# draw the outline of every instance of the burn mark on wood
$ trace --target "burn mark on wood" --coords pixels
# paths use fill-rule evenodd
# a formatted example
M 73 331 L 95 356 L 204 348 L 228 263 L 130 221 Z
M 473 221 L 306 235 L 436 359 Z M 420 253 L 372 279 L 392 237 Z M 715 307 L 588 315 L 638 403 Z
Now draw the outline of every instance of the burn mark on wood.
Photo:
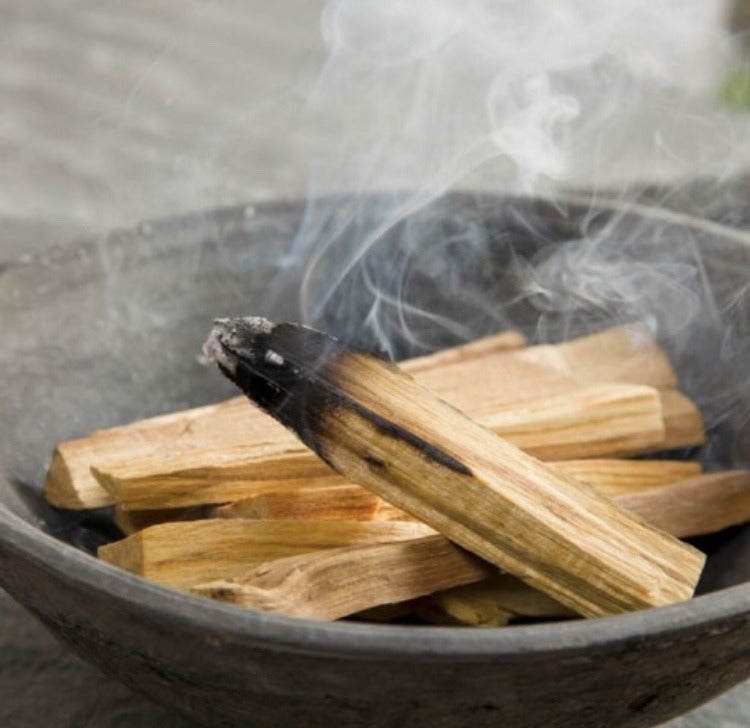
M 424 457 L 434 461 L 440 465 L 460 474 L 469 476 L 473 473 L 466 465 L 448 453 L 400 426 L 400 425 L 377 414 L 342 395 L 342 405 L 355 412 L 364 419 L 371 423 L 378 431 L 381 436 L 388 437 L 409 445 Z
M 440 448 L 356 402 L 336 385 L 337 368 L 345 365 L 346 359 L 340 356 L 350 350 L 337 340 L 313 329 L 290 323 L 273 325 L 262 318 L 218 320 L 205 348 L 206 354 L 216 360 L 222 372 L 251 399 L 296 434 L 324 460 L 330 464 L 321 441 L 325 433 L 327 417 L 340 410 L 352 411 L 370 423 L 381 436 L 395 439 L 410 446 L 424 457 L 462 475 L 472 475 L 471 470 L 463 463 Z M 386 464 L 372 456 L 365 456 L 365 460 L 373 467 L 382 469 Z
M 363 459 L 372 469 L 377 470 L 383 470 L 387 467 L 384 461 L 371 455 L 364 455 Z

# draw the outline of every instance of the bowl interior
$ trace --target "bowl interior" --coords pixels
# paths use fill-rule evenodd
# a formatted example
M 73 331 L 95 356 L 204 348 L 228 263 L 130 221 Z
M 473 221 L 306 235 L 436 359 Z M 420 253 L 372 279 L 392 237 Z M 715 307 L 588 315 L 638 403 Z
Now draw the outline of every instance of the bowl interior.
M 708 445 L 687 455 L 700 457 L 708 468 L 750 466 L 750 385 L 746 376 L 750 350 L 750 244 L 743 234 L 689 217 L 647 207 L 564 198 L 552 201 L 465 193 L 447 196 L 391 229 L 340 284 L 310 322 L 361 347 L 384 350 L 399 359 L 511 327 L 521 328 L 533 342 L 555 341 L 632 320 L 645 320 L 668 350 L 684 388 L 701 405 L 710 433 Z M 301 264 L 288 258 L 304 205 L 290 202 L 229 209 L 148 224 L 7 265 L 0 273 L 1 360 L 6 386 L 0 389 L 0 406 L 4 435 L 0 440 L 0 504 L 50 533 L 87 550 L 114 536 L 106 514 L 72 514 L 47 507 L 39 494 L 54 442 L 147 416 L 215 401 L 234 393 L 229 384 L 198 361 L 200 346 L 214 316 L 256 313 L 279 319 L 300 319 L 297 290 Z M 750 528 L 735 528 L 702 540 L 699 545 L 711 553 L 701 589 L 710 590 L 750 580 Z M 336 261 L 322 257 L 319 274 Z

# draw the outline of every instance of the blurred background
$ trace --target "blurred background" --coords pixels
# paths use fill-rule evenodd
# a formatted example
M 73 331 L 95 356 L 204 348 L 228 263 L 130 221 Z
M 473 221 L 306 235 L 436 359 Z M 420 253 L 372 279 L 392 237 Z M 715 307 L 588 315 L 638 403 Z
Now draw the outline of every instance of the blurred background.
M 587 2 L 539 3 L 458 4 L 413 2 L 406 10 L 397 3 L 291 0 L 269 3 L 256 0 L 136 0 L 117 4 L 80 0 L 0 0 L 0 263 L 56 245 L 158 217 L 268 199 L 299 197 L 335 189 L 354 193 L 395 184 L 438 194 L 449 187 L 478 186 L 544 194 L 565 187 L 607 194 L 642 196 L 731 224 L 746 225 L 750 147 L 750 3 L 737 0 L 611 2 L 600 12 Z M 4 726 L 188 726 L 108 680 L 60 648 L 4 595 L 0 595 L 0 723 Z M 743 727 L 750 723 L 750 687 L 743 687 L 669 726 L 673 728 Z M 467 16 L 484 35 L 454 35 Z M 486 23 L 471 14 L 489 12 Z

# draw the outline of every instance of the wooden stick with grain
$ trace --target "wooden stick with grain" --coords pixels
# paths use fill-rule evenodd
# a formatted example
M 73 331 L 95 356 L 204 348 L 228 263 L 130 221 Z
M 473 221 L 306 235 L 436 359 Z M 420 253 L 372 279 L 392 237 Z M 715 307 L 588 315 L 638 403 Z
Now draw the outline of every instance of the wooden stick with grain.
M 276 325 L 262 318 L 217 320 L 203 350 L 244 393 L 294 432 L 330 466 L 416 517 L 460 545 L 584 615 L 598 616 L 677 602 L 691 597 L 704 564 L 704 555 L 633 516 L 609 500 L 514 447 L 431 394 L 395 366 L 371 355 L 349 350 L 339 342 L 315 330 L 291 324 Z
M 157 583 L 179 589 L 188 589 L 197 583 L 242 573 L 254 565 L 316 550 L 368 543 L 392 542 L 432 535 L 434 531 L 422 523 L 390 521 L 309 521 L 235 519 L 229 520 L 208 519 L 154 525 L 124 539 L 101 546 L 98 551 L 99 558 L 113 565 Z
M 259 494 L 283 482 L 292 489 L 310 484 L 333 485 L 336 477 L 334 472 L 287 431 L 283 430 L 272 438 L 257 438 L 254 430 L 248 430 L 246 443 L 236 442 L 243 433 L 241 422 L 235 422 L 226 432 L 225 445 L 204 449 L 199 439 L 187 434 L 182 437 L 183 450 L 173 448 L 156 457 L 124 460 L 92 468 L 92 472 L 117 503 L 128 509 L 174 508 L 207 503 L 223 503 Z M 527 452 L 545 460 L 631 454 L 658 447 L 665 437 L 659 393 L 649 386 L 628 384 L 598 384 L 570 392 L 510 405 L 484 412 L 477 421 Z

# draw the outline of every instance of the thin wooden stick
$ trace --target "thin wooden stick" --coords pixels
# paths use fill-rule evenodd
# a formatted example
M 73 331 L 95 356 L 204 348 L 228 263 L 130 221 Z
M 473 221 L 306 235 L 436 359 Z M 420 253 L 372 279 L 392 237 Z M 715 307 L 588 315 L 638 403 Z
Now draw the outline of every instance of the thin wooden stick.
M 609 497 L 664 485 L 700 475 L 702 468 L 700 462 L 672 460 L 593 459 L 556 461 L 550 465 L 581 483 L 592 486 Z
M 433 536 L 399 542 L 333 549 L 280 560 L 263 565 L 241 576 L 196 585 L 190 590 L 194 593 L 242 606 L 277 612 L 292 616 L 331 620 L 384 604 L 401 602 L 445 588 L 483 579 L 496 572 L 492 567 L 441 537 Z
M 291 488 L 314 484 L 322 487 L 340 483 L 331 469 L 288 432 L 283 430 L 275 441 L 262 440 L 207 450 L 197 445 L 182 452 L 169 452 L 156 458 L 132 459 L 91 469 L 101 484 L 124 509 L 174 508 L 207 503 L 222 503 L 259 495 L 283 484 Z M 598 385 L 502 408 L 478 417 L 477 421 L 533 455 L 556 459 L 584 457 L 605 454 L 629 454 L 656 447 L 665 438 L 657 390 L 640 385 L 610 384 Z M 226 437 L 229 441 L 236 436 L 233 429 Z
M 275 325 L 261 318 L 218 320 L 203 350 L 252 399 L 287 426 L 333 467 L 423 521 L 458 544 L 588 617 L 671 603 L 691 596 L 706 558 L 700 552 L 636 519 L 607 499 L 510 445 L 435 397 L 395 367 L 372 356 L 348 351 L 338 342 L 318 332 L 291 324 Z
M 314 550 L 366 543 L 389 542 L 422 537 L 435 532 L 421 523 L 389 521 L 354 522 L 346 521 L 271 521 L 238 519 L 226 520 L 207 520 L 165 523 L 148 528 L 122 540 L 99 547 L 98 557 L 113 565 L 163 585 L 184 590 L 200 582 L 244 572 L 254 565 Z
M 724 471 L 704 475 L 643 491 L 618 495 L 617 502 L 625 508 L 644 517 L 656 527 L 680 537 L 697 536 L 747 522 L 750 518 L 750 471 Z
M 417 605 L 416 612 L 434 618 L 436 614 L 443 618 L 439 621 L 481 627 L 491 627 L 502 626 L 515 618 L 552 619 L 575 616 L 573 612 L 541 592 L 532 588 L 510 575 L 500 574 L 478 582 L 453 588 L 425 597 L 422 604 Z
M 413 517 L 383 500 L 362 486 L 346 482 L 337 475 L 338 482 L 332 485 L 325 483 L 290 487 L 282 482 L 257 495 L 217 507 L 195 507 L 154 510 L 125 510 L 120 506 L 115 506 L 114 519 L 116 524 L 127 535 L 157 523 L 194 519 L 202 517 L 282 519 L 409 520 Z M 590 460 L 557 461 L 551 466 L 611 497 L 651 488 L 700 475 L 700 463 L 665 460 Z M 649 506 L 653 511 L 662 507 L 657 493 L 651 495 L 644 502 L 641 512 L 646 521 L 650 521 Z

